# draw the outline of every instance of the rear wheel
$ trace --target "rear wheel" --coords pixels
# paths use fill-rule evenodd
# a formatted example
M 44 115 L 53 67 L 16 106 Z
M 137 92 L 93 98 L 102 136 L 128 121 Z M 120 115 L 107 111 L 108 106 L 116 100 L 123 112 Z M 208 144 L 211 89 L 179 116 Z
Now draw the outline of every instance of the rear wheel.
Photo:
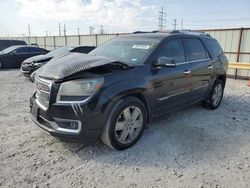
M 222 80 L 216 80 L 214 83 L 214 84 L 207 99 L 204 101 L 203 102 L 203 106 L 207 107 L 208 108 L 213 110 L 218 108 L 220 105 L 223 97 L 224 89 L 224 84 Z
M 128 97 L 117 102 L 112 111 L 109 118 L 105 128 L 102 134 L 101 139 L 105 144 L 114 149 L 121 150 L 127 149 L 133 145 L 138 141 L 142 134 L 145 127 L 146 121 L 146 110 L 144 104 L 138 99 L 134 97 Z

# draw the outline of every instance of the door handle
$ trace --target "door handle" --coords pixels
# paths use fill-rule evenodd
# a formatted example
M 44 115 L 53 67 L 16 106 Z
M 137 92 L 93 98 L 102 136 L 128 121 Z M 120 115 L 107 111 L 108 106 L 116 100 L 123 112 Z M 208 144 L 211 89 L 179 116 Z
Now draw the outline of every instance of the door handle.
M 186 70 L 183 72 L 186 76 L 187 75 L 191 74 L 191 71 Z
M 213 67 L 214 66 L 210 65 L 208 67 L 209 70 L 213 69 Z

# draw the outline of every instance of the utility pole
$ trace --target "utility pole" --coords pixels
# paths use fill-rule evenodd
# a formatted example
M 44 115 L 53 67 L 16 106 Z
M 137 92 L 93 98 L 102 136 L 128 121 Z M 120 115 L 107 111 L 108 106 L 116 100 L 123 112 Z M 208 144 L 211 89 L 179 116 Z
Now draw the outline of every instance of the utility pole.
M 166 17 L 167 13 L 163 11 L 165 10 L 163 9 L 165 8 L 161 7 L 161 11 L 159 11 L 159 18 L 158 19 L 159 23 L 158 28 L 159 26 L 159 30 L 163 30 L 166 29 Z
M 183 18 L 181 18 L 181 28 L 183 31 Z
M 31 34 L 31 27 L 29 23 L 28 25 L 28 35 L 30 38 Z
M 102 24 L 100 27 L 100 34 L 104 34 L 104 26 Z
M 47 37 L 48 35 L 48 31 L 45 31 L 46 35 Z
M 96 29 L 92 26 L 90 26 L 89 29 L 89 33 L 90 35 L 94 34 L 94 29 Z
M 177 24 L 177 20 L 176 19 L 172 20 L 174 21 L 173 26 L 174 26 L 174 30 L 176 30 Z
M 78 37 L 80 34 L 80 28 L 75 28 L 77 29 Z
M 31 29 L 30 24 L 28 24 L 28 44 L 30 44 L 30 43 Z
M 61 36 L 61 24 L 59 22 L 59 36 Z
M 64 33 L 64 36 L 66 36 L 66 24 L 64 24 L 64 31 L 63 29 Z

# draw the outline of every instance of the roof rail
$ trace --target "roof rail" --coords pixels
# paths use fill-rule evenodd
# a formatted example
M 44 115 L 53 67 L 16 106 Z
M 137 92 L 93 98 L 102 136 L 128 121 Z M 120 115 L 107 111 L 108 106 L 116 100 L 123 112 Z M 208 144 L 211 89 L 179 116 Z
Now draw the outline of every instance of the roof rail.
M 165 33 L 174 34 L 178 33 L 183 34 L 198 35 L 201 35 L 211 37 L 211 35 L 207 33 L 203 32 L 194 31 L 190 30 L 156 30 L 152 31 L 136 31 L 131 34 L 136 34 L 151 33 Z
M 203 32 L 199 32 L 190 30 L 179 30 L 175 32 L 180 33 L 186 34 L 197 35 L 201 35 L 211 37 L 211 35 L 207 33 Z
M 136 34 L 149 33 L 153 33 L 150 31 L 136 31 L 131 34 Z

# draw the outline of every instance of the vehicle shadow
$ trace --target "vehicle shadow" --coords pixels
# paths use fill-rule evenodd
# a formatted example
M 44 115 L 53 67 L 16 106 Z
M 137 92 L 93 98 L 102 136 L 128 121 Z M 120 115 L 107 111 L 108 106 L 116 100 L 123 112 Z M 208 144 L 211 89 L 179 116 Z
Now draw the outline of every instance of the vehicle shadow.
M 84 159 L 93 160 L 97 162 L 108 163 L 113 165 L 144 166 L 152 165 L 159 166 L 164 166 L 174 168 L 184 168 L 194 162 L 196 163 L 204 163 L 205 161 L 218 160 L 223 157 L 225 153 L 230 151 L 234 144 L 234 139 L 241 141 L 250 140 L 250 139 L 245 136 L 240 136 L 241 132 L 240 131 L 233 135 L 231 134 L 241 127 L 236 127 L 232 128 L 232 116 L 228 117 L 223 114 L 223 111 L 227 111 L 227 108 L 231 109 L 231 100 L 235 100 L 231 97 L 225 97 L 220 108 L 214 111 L 205 109 L 198 104 L 190 106 L 179 111 L 172 112 L 161 118 L 155 120 L 148 126 L 143 135 L 136 145 L 124 151 L 115 151 L 100 143 L 89 146 L 85 146 L 78 144 L 63 143 L 64 147 L 65 147 L 80 158 Z

